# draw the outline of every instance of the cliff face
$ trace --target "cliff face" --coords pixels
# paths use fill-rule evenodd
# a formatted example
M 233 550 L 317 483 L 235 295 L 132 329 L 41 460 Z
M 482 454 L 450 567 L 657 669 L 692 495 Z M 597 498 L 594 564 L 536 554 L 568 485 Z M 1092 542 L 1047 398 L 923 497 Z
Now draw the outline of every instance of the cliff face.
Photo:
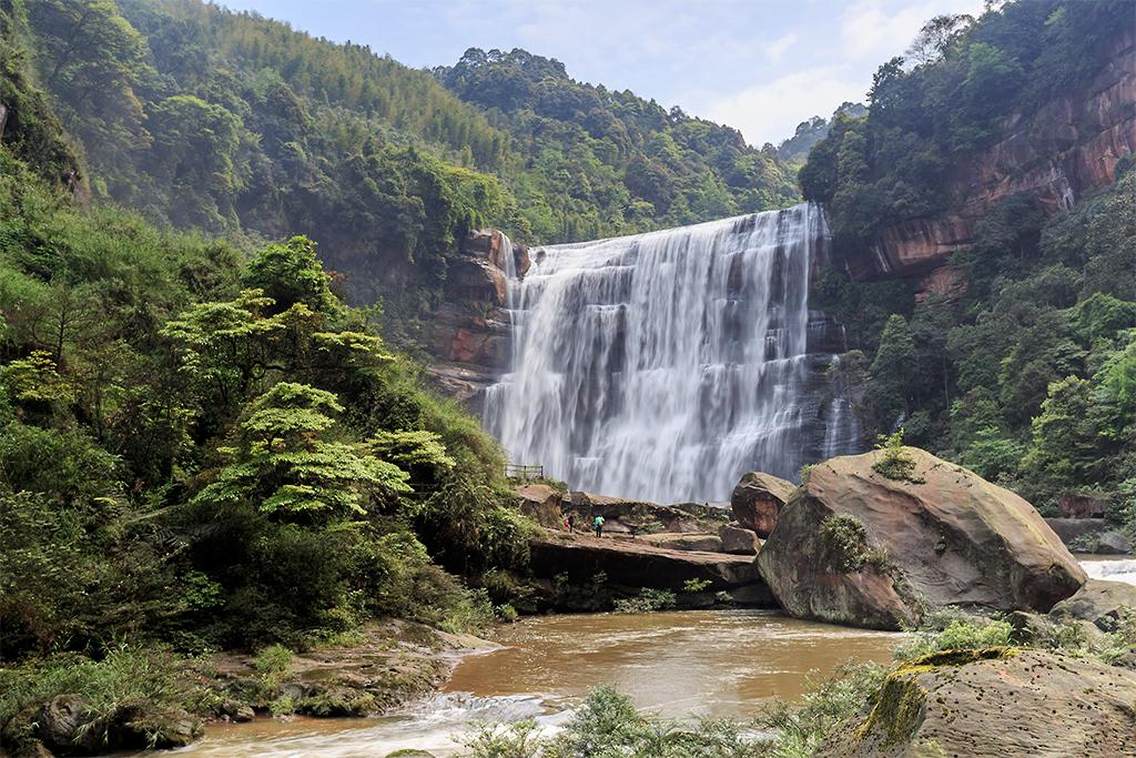
M 434 359 L 429 368 L 430 377 L 442 391 L 464 403 L 475 413 L 479 413 L 482 391 L 508 370 L 511 363 L 511 331 L 509 314 L 506 308 L 508 293 L 506 271 L 511 267 L 522 277 L 530 265 L 525 246 L 511 244 L 498 230 L 483 230 L 472 233 L 461 242 L 457 259 L 449 267 L 443 305 L 433 314 L 428 335 L 428 349 Z M 512 256 L 511 262 L 505 260 L 505 256 Z
M 948 186 L 951 211 L 940 216 L 908 221 L 886 228 L 872 247 L 870 255 L 846 260 L 849 273 L 856 279 L 921 275 L 923 293 L 938 292 L 946 295 L 958 290 L 958 276 L 943 270 L 950 254 L 972 242 L 975 223 L 1000 200 L 1023 193 L 1033 196 L 1049 214 L 1069 208 L 1085 194 L 1115 181 L 1118 161 L 1136 152 L 1136 32 L 1129 28 L 1118 35 L 1107 63 L 1085 90 L 1050 101 L 1031 115 L 1015 115 L 1003 122 L 1004 137 L 986 150 L 958 164 Z

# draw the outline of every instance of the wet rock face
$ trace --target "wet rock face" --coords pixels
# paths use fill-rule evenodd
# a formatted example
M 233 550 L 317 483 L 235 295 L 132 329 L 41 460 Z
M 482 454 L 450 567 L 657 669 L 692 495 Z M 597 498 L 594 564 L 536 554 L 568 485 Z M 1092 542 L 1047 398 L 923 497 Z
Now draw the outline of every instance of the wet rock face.
M 883 230 L 869 254 L 844 261 L 853 278 L 926 274 L 945 264 L 952 253 L 972 243 L 976 222 L 1001 200 L 1022 193 L 1036 199 L 1042 208 L 1052 213 L 1069 208 L 1085 194 L 1115 181 L 1118 162 L 1136 150 L 1136 30 L 1120 30 L 1109 61 L 1085 89 L 1050 101 L 1033 114 L 1011 116 L 1002 123 L 1002 138 L 984 151 L 959 163 L 947 187 L 950 211 L 937 217 L 904 221 Z M 959 282 L 946 282 L 941 274 L 933 274 L 924 280 L 923 292 L 958 292 Z
M 731 498 L 731 507 L 735 519 L 741 527 L 751 530 L 759 537 L 767 538 L 777 524 L 778 515 L 796 488 L 791 482 L 762 472 L 749 472 L 743 476 L 734 489 Z
M 837 458 L 817 465 L 779 514 L 778 524 L 756 558 L 760 572 L 785 610 L 793 616 L 871 628 L 894 629 L 919 620 L 930 608 L 955 605 L 1004 611 L 1023 610 L 1047 611 L 1056 603 L 1074 594 L 1086 580 L 1086 575 L 1058 537 L 1027 501 L 963 468 L 915 448 L 904 448 L 904 455 L 912 462 L 911 481 L 888 479 L 872 467 L 884 457 L 884 451 Z
M 817 755 L 850 757 L 855 756 L 1092 756 L 1109 757 L 1136 754 L 1136 673 L 1088 659 L 1076 659 L 1041 651 L 992 649 L 987 651 L 966 651 L 929 656 L 888 675 L 875 706 L 865 720 L 819 748 Z

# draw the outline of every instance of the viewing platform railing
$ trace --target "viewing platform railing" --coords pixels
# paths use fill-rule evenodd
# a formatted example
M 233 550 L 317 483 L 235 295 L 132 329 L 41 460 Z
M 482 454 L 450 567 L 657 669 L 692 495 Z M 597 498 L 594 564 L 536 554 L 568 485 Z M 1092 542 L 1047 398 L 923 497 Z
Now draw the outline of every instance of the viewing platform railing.
M 543 465 L 533 465 L 507 464 L 505 468 L 505 473 L 508 478 L 525 480 L 544 479 L 544 472 Z

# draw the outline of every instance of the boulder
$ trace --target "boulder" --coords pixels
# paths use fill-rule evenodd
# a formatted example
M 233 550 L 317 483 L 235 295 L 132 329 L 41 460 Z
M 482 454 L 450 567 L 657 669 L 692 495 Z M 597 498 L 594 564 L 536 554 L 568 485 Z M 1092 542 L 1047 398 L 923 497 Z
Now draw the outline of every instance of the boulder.
M 777 523 L 779 513 L 796 488 L 791 482 L 762 472 L 749 472 L 743 476 L 735 487 L 731 496 L 731 506 L 734 519 L 743 527 L 754 531 L 759 537 L 766 538 L 773 530 Z
M 818 749 L 818 756 L 935 756 L 1136 756 L 1136 673 L 1086 658 L 1076 658 L 1040 651 L 996 648 L 982 651 L 950 651 L 916 660 L 888 675 L 871 710 L 860 724 L 853 724 Z
M 727 553 L 745 555 L 756 555 L 761 544 L 756 533 L 752 530 L 741 527 L 735 524 L 727 524 L 718 531 L 722 550 Z
M 1110 530 L 1101 533 L 1097 538 L 1095 553 L 1109 555 L 1127 555 L 1132 553 L 1132 547 L 1131 543 L 1123 533 L 1115 530 Z
M 723 542 L 719 536 L 710 534 L 659 533 L 639 536 L 639 539 L 652 545 L 674 550 L 681 550 L 723 553 Z
M 1057 603 L 1050 611 L 1050 616 L 1059 619 L 1077 619 L 1091 622 L 1104 631 L 1114 631 L 1122 614 L 1126 611 L 1136 614 L 1136 585 L 1121 582 L 1093 579 L 1089 579 L 1079 591 L 1070 597 Z
M 1004 611 L 1023 610 L 1048 611 L 1054 604 L 1074 594 L 1087 579 L 1081 567 L 1032 506 L 1016 494 L 987 482 L 971 471 L 909 446 L 900 453 L 912 466 L 905 479 L 887 478 L 872 466 L 885 460 L 885 450 L 836 458 L 814 466 L 804 484 L 781 511 L 777 526 L 756 558 L 760 573 L 789 615 L 863 627 L 893 629 L 918 622 L 926 610 L 951 605 Z
M 563 529 L 562 498 L 561 493 L 549 485 L 544 484 L 530 483 L 518 488 L 517 493 L 520 499 L 520 511 L 543 527 L 559 529 Z

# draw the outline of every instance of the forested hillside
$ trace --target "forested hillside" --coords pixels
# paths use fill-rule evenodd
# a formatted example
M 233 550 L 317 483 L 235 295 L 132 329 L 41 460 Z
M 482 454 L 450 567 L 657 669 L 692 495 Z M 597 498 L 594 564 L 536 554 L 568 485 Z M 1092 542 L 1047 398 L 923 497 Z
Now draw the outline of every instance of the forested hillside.
M 402 336 L 417 317 L 436 306 L 454 242 L 470 229 L 493 224 L 520 240 L 558 241 L 599 237 L 784 205 L 797 195 L 791 176 L 774 156 L 749 148 L 736 131 L 667 111 L 628 92 L 612 93 L 570 81 L 561 64 L 517 51 L 509 56 L 472 52 L 442 78 L 465 97 L 505 69 L 526 83 L 506 101 L 492 102 L 490 86 L 481 98 L 465 103 L 430 76 L 355 44 L 336 45 L 255 15 L 233 13 L 197 0 L 40 0 L 6 0 L 15 13 L 31 62 L 89 168 L 91 195 L 136 209 L 154 222 L 224 233 L 280 238 L 303 232 L 318 242 L 325 262 L 346 276 L 346 291 L 358 302 L 385 301 L 389 331 Z
M 845 322 L 860 359 L 845 363 L 867 388 L 861 410 L 871 432 L 884 433 L 903 425 L 910 442 L 933 449 L 1023 493 L 1040 507 L 1052 507 L 1066 494 L 1090 495 L 1107 502 L 1118 519 L 1136 519 L 1136 188 L 1131 157 L 1117 164 L 1118 182 L 1060 213 L 1029 191 L 998 198 L 977 220 L 972 238 L 945 263 L 955 286 L 914 297 L 915 279 L 856 282 L 833 270 L 816 282 L 814 302 Z M 814 148 L 800 175 L 805 197 L 827 204 L 838 251 L 853 257 L 879 244 L 880 232 L 900 222 L 959 212 L 953 169 L 1003 137 L 1010 125 L 1026 122 L 1046 101 L 1073 93 L 1092 94 L 1087 83 L 1131 27 L 1131 3 L 1018 2 L 973 19 L 940 17 L 927 25 L 907 58 L 888 61 L 876 74 L 866 117 L 837 116 L 831 134 Z M 1053 150 L 1069 143 L 1053 139 Z M 1054 132 L 1066 126 L 1044 123 Z
M 302 646 L 346 632 L 377 616 L 396 616 L 461 631 L 493 618 L 488 595 L 468 588 L 492 570 L 523 569 L 526 563 L 525 523 L 512 507 L 498 447 L 467 414 L 423 389 L 416 366 L 383 344 L 370 311 L 348 308 L 334 292 L 312 241 L 299 235 L 275 243 L 222 241 L 199 232 L 158 229 L 139 214 L 98 203 L 84 209 L 78 159 L 28 69 L 27 52 L 5 33 L 0 56 L 0 342 L 0 661 L 0 721 L 6 746 L 22 749 L 24 722 L 8 722 L 25 705 L 77 690 L 88 700 L 81 716 L 102 729 L 122 729 L 116 718 L 153 718 L 135 729 L 136 748 L 168 737 L 167 708 L 190 707 L 187 675 L 171 673 L 176 656 L 237 646 L 249 649 L 276 641 Z M 63 71 L 68 81 L 123 82 L 104 59 Z M 23 8 L 9 4 L 0 9 L 0 24 L 8 32 Z M 211 701 L 194 704 L 203 712 L 221 706 Z M 111 26 L 131 38 L 120 20 Z
M 462 99 L 487 110 L 492 122 L 512 134 L 525 158 L 526 175 L 514 187 L 539 238 L 572 241 L 696 222 L 789 205 L 798 197 L 792 177 L 772 151 L 750 148 L 737 130 L 686 115 L 677 106 L 669 111 L 628 91 L 621 92 L 572 80 L 561 62 L 517 49 L 507 52 L 471 48 L 455 66 L 435 68 L 435 77 Z

